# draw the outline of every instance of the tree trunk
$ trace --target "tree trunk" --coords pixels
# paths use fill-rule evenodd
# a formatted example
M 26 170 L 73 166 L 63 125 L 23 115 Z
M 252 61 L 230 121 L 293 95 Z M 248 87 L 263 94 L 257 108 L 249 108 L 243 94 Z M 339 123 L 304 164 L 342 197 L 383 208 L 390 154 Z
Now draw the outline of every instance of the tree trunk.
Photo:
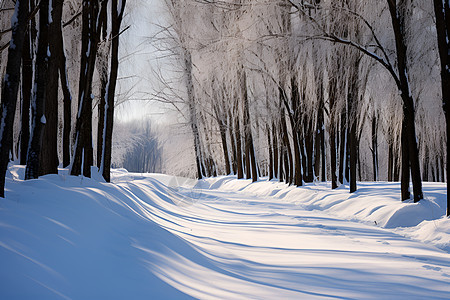
M 406 132 L 406 125 L 404 120 L 402 125 L 401 140 L 401 194 L 401 199 L 402 201 L 410 199 L 410 192 L 409 188 L 410 178 L 409 152 L 408 149 L 409 145 L 408 144 L 408 140 Z
M 59 55 L 62 51 L 58 47 L 63 43 L 59 43 L 60 38 L 62 41 L 62 16 L 63 0 L 52 0 L 51 17 L 52 22 L 49 26 L 49 45 L 50 55 L 48 63 L 47 88 L 45 111 L 46 123 L 43 134 L 43 141 L 46 141 L 42 145 L 40 161 L 40 175 L 53 174 L 57 174 L 59 162 L 58 157 L 58 96 L 59 84 L 58 86 L 60 58 Z
M 298 89 L 297 78 L 294 74 L 291 77 L 291 97 L 292 107 L 293 113 L 290 113 L 290 122 L 292 130 L 293 139 L 294 159 L 294 179 L 293 183 L 297 186 L 303 186 L 303 179 L 301 159 L 300 153 L 299 134 L 299 126 L 298 126 L 300 118 L 299 113 L 300 94 Z
M 92 127 L 92 84 L 98 45 L 101 22 L 98 22 L 99 14 L 99 5 L 98 1 L 93 1 L 83 0 L 82 24 L 82 37 L 81 60 L 78 114 L 76 127 L 75 152 L 73 159 L 71 174 L 76 175 L 82 174 L 87 177 L 91 177 L 90 167 L 93 166 Z
M 33 47 L 36 36 L 36 29 L 34 19 L 27 24 L 26 34 L 24 40 L 22 56 L 22 66 L 21 106 L 21 121 L 20 144 L 20 164 L 25 166 L 26 162 L 30 133 L 30 109 L 33 81 L 33 60 L 34 52 Z M 28 12 L 32 10 L 29 0 L 22 0 L 26 3 Z
M 357 188 L 356 182 L 357 170 L 357 149 L 356 126 L 356 110 L 355 106 L 356 95 L 353 93 L 357 91 L 355 89 L 352 90 L 354 91 L 349 93 L 349 113 L 350 117 L 348 127 L 349 125 L 348 134 L 348 141 L 349 173 L 350 193 L 356 192 Z M 353 83 L 352 85 L 357 83 Z
M 372 133 L 371 131 L 372 143 L 372 153 L 373 173 L 373 180 L 376 181 L 378 180 L 378 118 L 375 112 L 373 114 L 371 126 Z
M 272 123 L 272 130 L 273 144 L 272 142 L 273 148 L 273 158 L 274 170 L 273 168 L 274 173 L 274 177 L 278 179 L 280 178 L 279 167 L 279 154 L 280 148 L 279 146 L 277 134 L 278 134 L 275 123 Z
M 242 148 L 241 133 L 239 117 L 239 110 L 237 107 L 235 110 L 235 128 L 236 150 L 237 156 L 236 154 L 237 164 L 237 178 L 240 179 L 244 178 L 243 165 L 242 156 L 243 158 Z
M 227 127 L 223 120 L 219 120 L 219 128 L 224 156 L 225 168 L 226 175 L 232 174 L 231 173 L 229 156 L 229 153 L 227 141 L 226 132 L 226 127 Z
M 13 142 L 13 126 L 17 102 L 17 98 L 20 79 L 20 70 L 23 46 L 27 22 L 28 8 L 27 1 L 21 0 L 16 0 L 15 11 L 11 24 L 12 31 L 10 45 L 8 49 L 8 58 L 5 75 L 2 84 L 2 98 L 0 109 L 0 172 L 0 197 L 5 197 L 4 189 L 5 185 L 5 178 L 9 160 L 9 155 Z
M 304 131 L 306 133 L 305 144 L 306 153 L 307 165 L 307 169 L 305 173 L 305 181 L 308 182 L 313 182 L 314 178 L 314 170 L 313 166 L 314 158 L 314 152 L 313 154 L 314 148 L 314 127 L 310 116 Z
M 269 158 L 268 173 L 269 180 L 271 180 L 274 178 L 274 174 L 273 170 L 274 166 L 273 160 L 272 141 L 271 137 L 270 128 L 268 124 L 266 124 L 267 139 L 268 145 Z
M 419 200 L 423 199 L 422 184 L 420 172 L 420 167 L 415 128 L 415 121 L 414 102 L 411 95 L 408 77 L 407 60 L 407 47 L 405 41 L 405 34 L 404 14 L 399 14 L 399 7 L 397 7 L 396 1 L 387 0 L 389 8 L 396 44 L 397 65 L 398 71 L 398 79 L 397 84 L 400 91 L 403 102 L 403 119 L 404 124 L 403 128 L 406 136 L 408 149 L 402 150 L 402 154 L 408 151 L 409 164 L 411 172 L 411 176 L 413 184 L 414 202 L 418 202 Z M 402 179 L 406 179 L 406 175 L 402 175 Z M 402 148 L 405 143 L 402 143 Z
M 70 164 L 71 158 L 71 152 L 70 145 L 72 122 L 71 123 L 72 113 L 72 98 L 68 78 L 67 72 L 66 59 L 64 51 L 63 39 L 59 39 L 59 44 L 58 48 L 60 51 L 59 55 L 60 59 L 59 69 L 61 85 L 63 94 L 63 104 L 64 108 L 63 119 L 64 124 L 63 127 L 63 167 L 67 168 Z
M 441 78 L 442 100 L 446 123 L 446 146 L 447 168 L 446 172 L 447 184 L 447 216 L 450 217 L 450 205 L 449 184 L 448 186 L 450 172 L 449 174 L 450 156 L 448 146 L 450 135 L 450 61 L 450 0 L 434 0 L 434 5 L 436 20 L 436 24 L 438 44 L 441 66 Z
M 45 109 L 47 93 L 48 59 L 49 61 L 48 50 L 49 45 L 48 41 L 49 19 L 49 0 L 41 0 L 39 4 L 39 23 L 38 44 L 36 57 L 35 78 L 35 90 L 32 97 L 31 105 L 32 109 L 31 130 L 32 130 L 30 140 L 27 156 L 27 164 L 25 172 L 25 179 L 33 179 L 38 178 L 40 169 L 40 154 L 44 129 L 46 122 Z
M 105 43 L 107 50 L 103 49 L 99 54 L 99 60 L 97 70 L 99 74 L 100 80 L 100 97 L 98 105 L 97 142 L 97 166 L 100 171 L 102 168 L 104 145 L 104 138 L 106 127 L 105 118 L 108 93 L 108 82 L 109 66 L 110 50 L 111 52 L 108 39 L 112 38 L 108 34 L 108 18 L 107 9 L 105 5 L 103 5 L 100 14 L 100 22 L 102 22 L 101 32 L 102 43 Z
M 331 183 L 332 189 L 336 189 L 338 187 L 337 180 L 337 162 L 336 135 L 337 125 L 336 127 L 335 112 L 335 106 L 337 90 L 337 80 L 335 77 L 330 79 L 329 86 L 329 92 L 330 122 L 329 132 L 330 150 L 330 156 L 331 178 Z
M 118 57 L 119 45 L 119 33 L 126 3 L 126 0 L 120 0 L 121 7 L 118 7 L 118 0 L 112 0 L 111 8 L 112 14 L 111 18 L 112 24 L 111 64 L 110 78 L 109 79 L 107 97 L 107 103 L 105 109 L 106 113 L 105 118 L 105 125 L 104 144 L 102 156 L 102 162 L 100 170 L 106 182 L 110 182 L 110 171 L 111 165 L 112 143 L 113 125 L 114 117 L 114 104 L 115 94 L 118 72 L 119 61 Z M 106 5 L 104 9 L 106 9 Z
M 231 142 L 232 152 L 232 168 L 233 174 L 237 174 L 237 155 L 236 144 L 234 136 L 234 129 L 232 117 L 231 112 L 229 109 L 227 113 L 228 115 L 228 120 L 229 128 L 228 130 Z
M 389 142 L 388 149 L 388 180 L 389 182 L 393 181 L 394 165 L 394 163 L 393 142 Z

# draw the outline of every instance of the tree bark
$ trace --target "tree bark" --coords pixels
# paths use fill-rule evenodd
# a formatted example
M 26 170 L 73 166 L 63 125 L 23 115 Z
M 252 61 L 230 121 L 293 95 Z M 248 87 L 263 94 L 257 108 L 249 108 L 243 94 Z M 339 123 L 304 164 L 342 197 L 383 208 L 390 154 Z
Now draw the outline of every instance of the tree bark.
M 105 125 L 104 144 L 102 158 L 102 162 L 100 170 L 106 182 L 110 182 L 111 154 L 112 156 L 112 139 L 114 115 L 114 104 L 115 94 L 118 72 L 119 61 L 118 57 L 119 45 L 119 33 L 126 3 L 126 0 L 120 0 L 121 8 L 118 7 L 118 0 L 112 0 L 111 8 L 112 14 L 111 19 L 112 25 L 111 64 L 110 77 L 109 79 L 107 97 L 107 104 L 105 108 L 106 113 L 105 118 Z
M 237 106 L 235 109 L 235 126 L 234 131 L 235 129 L 236 150 L 237 156 L 236 154 L 237 172 L 237 178 L 240 179 L 244 178 L 243 163 L 242 159 L 243 155 L 242 150 L 241 131 L 240 126 L 239 110 Z
M 97 69 L 100 79 L 100 97 L 98 105 L 97 144 L 97 166 L 100 170 L 102 167 L 102 162 L 104 147 L 104 137 L 106 125 L 105 122 L 105 116 L 106 106 L 108 94 L 108 80 L 109 66 L 110 48 L 108 39 L 112 38 L 108 34 L 108 16 L 106 6 L 103 6 L 100 13 L 100 19 L 102 23 L 101 30 L 102 42 L 108 45 L 106 52 L 105 50 L 99 53 L 99 61 Z
M 372 149 L 371 148 L 372 154 L 373 174 L 373 180 L 376 181 L 378 180 L 378 117 L 374 111 L 373 113 L 371 125 Z
M 408 139 L 406 131 L 407 131 L 405 122 L 403 121 L 402 127 L 401 138 L 401 199 L 402 201 L 410 199 L 410 191 L 409 187 L 410 183 L 410 175 L 409 154 L 408 147 L 409 147 L 408 143 Z
M 443 109 L 446 122 L 446 147 L 447 167 L 446 171 L 447 183 L 447 217 L 450 216 L 449 178 L 450 174 L 449 170 L 450 160 L 448 145 L 450 137 L 450 63 L 450 0 L 433 0 L 436 19 L 436 24 L 438 45 L 441 67 L 441 77 L 442 99 Z
M 301 164 L 300 148 L 299 139 L 300 139 L 299 132 L 299 126 L 300 116 L 298 107 L 300 103 L 300 96 L 297 81 L 297 77 L 292 73 L 291 80 L 291 98 L 293 114 L 290 112 L 290 120 L 292 131 L 293 138 L 294 160 L 294 179 L 293 183 L 297 186 L 303 186 L 302 162 Z
M 62 34 L 62 16 L 63 0 L 53 0 L 51 10 L 52 14 L 51 17 L 52 23 L 49 24 L 49 45 L 50 55 L 48 63 L 47 88 L 45 111 L 46 123 L 43 134 L 43 140 L 46 142 L 42 144 L 40 162 L 40 175 L 53 174 L 57 174 L 59 162 L 58 157 L 58 96 L 59 84 L 58 86 L 60 58 L 59 56 L 62 51 L 58 47 L 62 46 Z
M 330 121 L 329 131 L 330 155 L 331 181 L 332 189 L 336 189 L 338 187 L 337 180 L 337 156 L 336 137 L 337 125 L 336 127 L 335 112 L 336 108 L 335 108 L 337 89 L 337 81 L 336 77 L 331 77 L 329 83 L 329 93 Z
M 78 113 L 75 133 L 76 135 L 74 148 L 75 148 L 71 173 L 73 175 L 78 175 L 82 174 L 87 177 L 91 176 L 90 166 L 93 166 L 92 126 L 92 90 L 93 78 L 99 38 L 99 31 L 101 24 L 98 20 L 99 16 L 99 4 L 98 0 L 94 1 L 83 0 L 82 23 L 82 36 L 81 63 L 79 89 Z
M 24 41 L 22 56 L 22 66 L 21 106 L 21 121 L 20 144 L 20 164 L 25 166 L 26 162 L 30 133 L 30 109 L 33 81 L 33 66 L 32 68 L 34 54 L 33 45 L 36 38 L 36 32 L 34 19 L 28 22 Z M 26 0 L 27 10 L 28 14 L 32 9 L 30 0 Z
M 408 149 L 402 150 L 402 155 L 408 151 L 409 165 L 413 184 L 414 202 L 418 202 L 419 200 L 423 199 L 422 184 L 420 172 L 420 168 L 419 155 L 417 145 L 415 127 L 415 121 L 414 102 L 411 95 L 408 77 L 407 60 L 407 48 L 405 40 L 405 27 L 404 20 L 405 16 L 399 12 L 399 8 L 396 3 L 396 1 L 391 0 L 387 0 L 389 8 L 396 44 L 397 65 L 398 71 L 398 80 L 397 84 L 401 93 L 401 97 L 403 101 L 403 115 L 404 121 L 403 129 L 405 132 L 406 137 L 401 137 L 407 139 L 407 142 Z M 402 176 L 403 181 L 408 176 Z M 406 143 L 402 143 L 402 147 L 403 147 Z M 402 161 L 406 164 L 406 159 Z M 406 186 L 406 183 L 402 184 Z
M 26 0 L 16 0 L 14 16 L 11 23 L 11 29 L 12 31 L 10 45 L 8 49 L 8 58 L 5 75 L 2 84 L 2 98 L 0 109 L 0 182 L 0 197 L 5 197 L 4 189 L 5 187 L 5 177 L 9 161 L 9 155 L 13 142 L 13 125 L 17 102 L 17 98 L 20 79 L 20 68 L 22 57 L 23 46 L 27 22 L 28 8 Z
M 64 51 L 63 39 L 58 39 L 59 44 L 58 48 L 60 52 L 59 55 L 60 60 L 59 64 L 59 68 L 60 78 L 63 95 L 63 111 L 64 109 L 63 118 L 63 140 L 62 144 L 63 146 L 63 167 L 67 168 L 70 164 L 71 158 L 71 152 L 70 145 L 72 124 L 71 120 L 72 116 L 72 97 L 68 80 L 66 61 L 66 57 Z
M 35 78 L 35 89 L 33 94 L 31 103 L 32 111 L 31 127 L 32 129 L 27 156 L 27 164 L 25 172 L 25 179 L 33 179 L 38 178 L 40 169 L 40 154 L 44 129 L 46 122 L 45 109 L 47 93 L 48 59 L 49 61 L 48 50 L 49 45 L 48 41 L 49 19 L 49 0 L 41 0 L 39 6 L 39 23 L 38 44 L 36 57 Z

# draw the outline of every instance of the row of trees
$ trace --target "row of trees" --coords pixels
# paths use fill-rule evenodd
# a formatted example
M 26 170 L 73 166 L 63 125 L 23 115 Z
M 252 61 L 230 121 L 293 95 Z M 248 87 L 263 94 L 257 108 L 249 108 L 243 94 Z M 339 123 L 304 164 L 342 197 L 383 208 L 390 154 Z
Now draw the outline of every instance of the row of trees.
M 423 199 L 422 180 L 446 181 L 448 177 L 448 105 L 450 64 L 448 31 L 450 27 L 449 0 L 421 1 L 400 0 L 374 1 L 292 1 L 242 0 L 238 1 L 190 0 L 179 1 L 165 0 L 171 21 L 154 40 L 166 58 L 169 51 L 174 62 L 170 80 L 164 78 L 166 71 L 159 74 L 164 87 L 155 95 L 159 100 L 172 103 L 184 113 L 192 131 L 198 177 L 234 173 L 240 178 L 252 178 L 255 182 L 261 174 L 299 186 L 306 182 L 330 180 L 333 189 L 348 181 L 351 193 L 357 190 L 356 180 L 378 180 L 401 181 L 401 200 L 410 199 L 409 185 L 412 178 L 414 202 Z M 184 88 L 180 91 L 173 83 L 173 71 L 180 72 Z
M 63 167 L 70 167 L 72 175 L 82 175 L 90 177 L 91 168 L 94 164 L 93 137 L 93 109 L 97 107 L 97 166 L 107 182 L 110 180 L 110 174 L 114 100 L 118 71 L 118 55 L 120 30 L 125 8 L 126 0 L 71 0 L 18 0 L 1 2 L 0 12 L 3 21 L 7 17 L 11 20 L 10 27 L 2 28 L 1 35 L 9 35 L 9 41 L 2 48 L 7 54 L 7 58 L 2 54 L 1 69 L 3 75 L 0 114 L 0 196 L 4 197 L 5 176 L 10 159 L 20 158 L 20 164 L 26 164 L 26 179 L 36 178 L 42 175 L 56 173 L 61 160 Z M 16 131 L 20 133 L 18 139 L 13 138 Z M 78 91 L 71 90 L 73 86 L 78 86 Z

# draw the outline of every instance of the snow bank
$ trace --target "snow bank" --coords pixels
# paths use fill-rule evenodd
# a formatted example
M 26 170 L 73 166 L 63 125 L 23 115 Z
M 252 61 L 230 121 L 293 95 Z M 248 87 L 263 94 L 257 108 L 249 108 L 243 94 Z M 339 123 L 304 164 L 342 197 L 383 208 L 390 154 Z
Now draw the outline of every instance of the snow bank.
M 204 266 L 208 262 L 185 241 L 161 227 L 154 219 L 177 211 L 174 202 L 184 202 L 185 198 L 148 176 L 142 176 L 127 182 L 131 177 L 124 171 L 116 171 L 117 184 L 108 184 L 91 178 L 67 176 L 67 170 L 60 170 L 60 175 L 48 175 L 35 180 L 23 181 L 24 166 L 12 166 L 6 180 L 6 199 L 0 199 L 0 299 L 143 299 L 147 298 L 162 299 L 182 299 L 190 297 L 164 281 L 161 266 L 167 266 L 166 272 L 175 269 L 182 256 Z
M 449 223 L 447 219 L 419 220 L 441 214 L 444 186 L 424 185 L 428 200 L 422 204 L 398 203 L 395 184 L 361 184 L 359 192 L 350 196 L 344 188 L 331 192 L 326 185 L 308 185 L 302 188 L 289 187 L 277 182 L 262 181 L 258 183 L 226 177 L 198 181 L 158 174 L 133 174 L 121 169 L 112 171 L 112 184 L 104 183 L 93 168 L 93 179 L 69 176 L 66 170 L 34 180 L 23 181 L 24 166 L 11 166 L 6 181 L 6 199 L 0 199 L 0 299 L 293 299 L 322 299 L 326 298 L 353 299 L 443 299 L 449 294 L 450 260 L 448 254 L 436 248 L 401 236 L 405 235 L 437 245 L 448 250 Z M 364 221 L 370 225 L 331 218 L 331 214 Z M 388 230 L 374 226 L 375 222 L 382 227 L 417 224 Z M 409 209 L 420 217 L 415 218 L 406 217 Z
M 418 203 L 399 201 L 400 184 L 391 182 L 359 182 L 357 192 L 350 194 L 344 185 L 333 191 L 328 183 L 315 183 L 307 184 L 301 187 L 295 187 L 272 180 L 263 179 L 254 183 L 249 180 L 238 180 L 232 176 L 223 176 L 215 178 L 208 178 L 198 183 L 205 189 L 215 189 L 223 191 L 239 191 L 267 198 L 272 197 L 278 200 L 296 204 L 308 210 L 319 210 L 344 219 L 353 220 L 387 228 L 396 228 L 398 232 L 409 237 L 432 244 L 450 253 L 450 219 L 445 217 L 446 207 L 446 184 L 424 182 L 423 186 L 425 198 Z

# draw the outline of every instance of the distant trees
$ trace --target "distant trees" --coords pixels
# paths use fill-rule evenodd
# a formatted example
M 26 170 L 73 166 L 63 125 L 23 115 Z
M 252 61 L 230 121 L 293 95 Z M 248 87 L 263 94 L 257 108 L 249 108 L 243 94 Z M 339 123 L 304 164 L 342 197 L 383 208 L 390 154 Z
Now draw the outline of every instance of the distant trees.
M 18 155 L 22 164 L 26 164 L 26 179 L 36 178 L 41 175 L 56 173 L 61 160 L 63 167 L 69 167 L 72 174 L 90 176 L 90 167 L 94 165 L 93 120 L 99 117 L 93 113 L 94 104 L 101 98 L 103 102 L 104 122 L 97 129 L 102 132 L 97 161 L 104 177 L 108 182 L 110 170 L 115 91 L 118 72 L 118 53 L 120 30 L 126 4 L 126 0 L 98 0 L 94 1 L 60 0 L 47 1 L 21 0 L 16 2 L 15 10 L 8 15 L 12 20 L 10 34 L 11 40 L 7 48 L 8 54 L 7 64 L 2 86 L 1 109 L 0 182 L 0 196 L 4 197 L 4 179 L 9 161 Z M 106 59 L 100 71 L 97 61 L 99 43 L 110 43 L 111 47 L 101 53 Z M 67 72 L 68 63 L 72 66 L 78 66 L 80 71 L 79 79 Z M 104 92 L 99 94 L 96 83 L 102 73 L 107 75 L 102 77 Z M 20 103 L 20 122 L 13 123 L 16 112 L 16 103 Z M 13 144 L 14 132 L 20 132 L 18 144 Z M 78 93 L 74 93 L 69 87 L 78 85 Z M 78 103 L 72 103 L 73 96 L 78 98 Z M 81 54 L 76 50 L 81 41 Z M 7 28 L 1 35 L 8 34 Z M 2 8 L 2 14 L 9 10 Z M 81 29 L 81 36 L 77 37 Z M 77 113 L 74 119 L 73 112 Z
M 447 115 L 446 97 L 448 70 L 448 1 L 434 1 L 439 52 L 435 50 L 436 32 L 433 28 L 433 6 L 425 1 L 389 0 L 384 2 L 364 1 L 267 1 L 263 0 L 219 1 L 185 0 L 176 2 L 166 1 L 173 25 L 162 31 L 172 41 L 166 51 L 176 48 L 188 50 L 190 68 L 179 69 L 192 86 L 177 95 L 176 99 L 166 96 L 164 100 L 176 104 L 180 111 L 191 111 L 187 122 L 193 128 L 198 170 L 201 175 L 211 176 L 215 173 L 235 173 L 239 179 L 264 175 L 299 186 L 306 182 L 331 180 L 332 189 L 348 181 L 351 193 L 357 189 L 356 180 L 402 180 L 402 200 L 410 199 L 409 185 L 412 178 L 414 202 L 423 199 L 422 180 L 447 180 L 447 146 L 438 142 L 447 136 L 441 129 Z M 441 76 L 444 111 L 433 111 L 440 92 L 434 90 L 437 74 L 435 60 L 441 59 Z M 167 80 L 165 87 L 172 85 Z
M 161 141 L 159 136 L 157 136 L 151 122 L 149 120 L 145 121 L 138 120 L 125 123 L 119 123 L 115 129 L 113 138 L 116 146 L 116 150 L 112 159 L 112 166 L 118 168 L 124 168 L 131 172 L 148 173 L 161 173 L 163 166 L 163 153 Z

